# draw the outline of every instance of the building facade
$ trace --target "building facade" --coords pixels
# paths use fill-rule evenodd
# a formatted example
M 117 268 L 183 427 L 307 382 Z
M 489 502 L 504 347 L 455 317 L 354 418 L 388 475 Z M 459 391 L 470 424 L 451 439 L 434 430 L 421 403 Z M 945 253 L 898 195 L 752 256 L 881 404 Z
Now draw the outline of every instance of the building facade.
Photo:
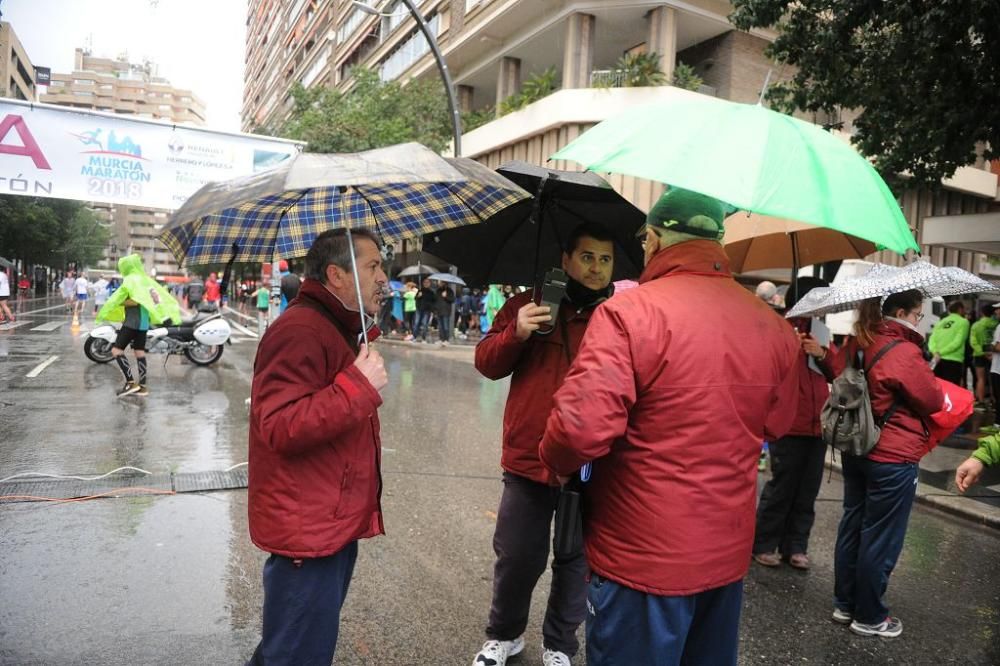
M 698 92 L 737 102 L 756 103 L 768 78 L 771 82 L 791 76 L 787 68 L 768 60 L 763 51 L 776 34 L 766 30 L 739 32 L 727 21 L 732 5 L 720 0 L 464 0 L 414 0 L 438 41 L 455 84 L 461 108 L 492 120 L 463 134 L 462 153 L 493 168 L 513 158 L 538 164 L 594 124 L 632 106 L 677 94 L 671 86 L 623 87 L 622 56 L 657 53 L 664 80 L 671 81 L 678 63 L 685 63 L 703 82 Z M 440 76 L 428 47 L 402 0 L 368 0 L 381 14 L 372 16 L 348 0 L 251 0 L 248 18 L 247 69 L 243 116 L 244 128 L 279 127 L 292 109 L 291 85 L 326 85 L 347 91 L 352 85 L 351 68 L 361 65 L 377 71 L 384 81 Z M 920 242 L 924 217 L 951 212 L 980 212 L 997 207 L 997 176 L 986 163 L 961 168 L 940 193 L 908 192 L 902 200 L 903 211 Z M 664 190 L 662 184 L 614 175 L 608 180 L 627 198 L 646 211 Z M 503 102 L 521 91 L 524 83 L 554 70 L 555 91 L 520 109 L 502 114 Z M 937 263 L 976 269 L 984 258 L 973 251 L 927 246 L 924 252 Z M 806 120 L 840 128 L 846 140 L 853 129 L 850 112 L 833 117 L 800 114 Z M 573 163 L 556 163 L 559 168 L 579 168 Z
M 35 70 L 24 48 L 18 39 L 9 22 L 0 22 L 0 86 L 4 97 L 29 101 L 37 101 L 37 88 L 35 78 Z
M 72 73 L 53 73 L 48 89 L 39 102 L 126 115 L 133 115 L 180 124 L 204 125 L 205 111 L 203 102 L 191 91 L 174 87 L 164 78 L 157 76 L 155 66 L 150 63 L 131 63 L 123 58 L 113 59 L 96 57 L 82 49 L 76 49 L 74 67 Z M 161 227 L 167 222 L 170 211 L 119 204 L 91 203 L 91 207 L 101 221 L 111 232 L 111 239 L 97 268 L 116 269 L 119 257 L 135 252 L 143 256 L 146 268 L 152 274 L 166 277 L 180 275 L 180 269 L 170 252 L 156 238 Z

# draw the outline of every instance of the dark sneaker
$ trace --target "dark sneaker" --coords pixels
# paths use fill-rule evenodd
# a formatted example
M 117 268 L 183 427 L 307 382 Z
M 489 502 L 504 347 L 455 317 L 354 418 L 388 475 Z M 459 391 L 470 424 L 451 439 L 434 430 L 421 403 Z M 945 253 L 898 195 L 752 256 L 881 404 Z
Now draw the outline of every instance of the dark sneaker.
M 510 641 L 490 640 L 485 643 L 482 648 L 477 654 L 473 662 L 473 666 L 505 666 L 508 659 L 522 652 L 524 648 L 524 638 L 522 636 Z
M 854 633 L 863 636 L 878 636 L 888 638 L 893 638 L 899 636 L 902 632 L 902 622 L 897 618 L 889 616 L 883 622 L 876 624 L 866 624 L 860 623 L 856 620 L 851 623 L 850 630 Z
M 136 393 L 140 390 L 140 386 L 133 382 L 127 382 L 120 390 L 116 392 L 116 397 L 120 398 L 129 395 Z
M 840 609 L 839 608 L 835 608 L 832 615 L 832 620 L 840 624 L 851 624 L 853 620 L 853 617 L 851 613 Z
M 149 395 L 149 389 L 144 385 L 139 385 L 138 389 L 135 393 L 135 395 L 144 397 Z

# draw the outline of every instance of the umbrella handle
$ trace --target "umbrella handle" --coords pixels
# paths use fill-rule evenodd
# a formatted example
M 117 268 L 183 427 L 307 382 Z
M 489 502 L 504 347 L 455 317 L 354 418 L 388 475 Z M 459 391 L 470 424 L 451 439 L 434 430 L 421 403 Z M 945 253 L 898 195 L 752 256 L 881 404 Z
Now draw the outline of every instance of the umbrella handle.
M 346 227 L 346 233 L 351 261 L 352 271 L 358 301 L 358 305 L 361 321 L 363 344 L 367 347 L 369 343 L 367 333 L 367 327 L 365 323 L 365 314 L 357 266 L 352 234 L 350 227 Z

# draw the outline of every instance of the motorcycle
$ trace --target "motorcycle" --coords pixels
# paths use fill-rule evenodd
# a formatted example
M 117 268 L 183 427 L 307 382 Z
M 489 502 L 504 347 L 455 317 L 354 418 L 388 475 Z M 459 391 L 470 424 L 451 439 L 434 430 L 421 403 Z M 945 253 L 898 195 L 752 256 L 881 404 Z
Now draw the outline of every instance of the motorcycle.
M 169 325 L 147 330 L 146 353 L 182 354 L 195 364 L 205 366 L 213 364 L 221 358 L 226 343 L 230 343 L 231 328 L 229 324 L 215 308 L 208 310 L 199 310 L 194 317 L 182 321 L 179 326 Z M 88 359 L 96 363 L 107 363 L 113 360 L 112 345 L 116 341 L 119 325 L 103 324 L 90 331 L 84 345 L 84 352 Z

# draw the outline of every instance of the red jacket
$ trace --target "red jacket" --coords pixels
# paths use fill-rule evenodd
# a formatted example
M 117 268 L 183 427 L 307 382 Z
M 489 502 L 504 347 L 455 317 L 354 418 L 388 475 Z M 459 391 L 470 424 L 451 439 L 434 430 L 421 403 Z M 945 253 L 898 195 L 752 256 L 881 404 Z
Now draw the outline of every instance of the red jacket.
M 811 437 L 821 437 L 822 433 L 820 414 L 829 394 L 829 384 L 839 373 L 836 348 L 831 344 L 826 356 L 821 360 L 816 360 L 815 364 L 824 374 L 820 374 L 811 369 L 809 362 L 810 357 L 802 350 L 795 366 L 799 376 L 795 419 L 787 434 L 788 436 Z
M 609 299 L 596 310 L 573 367 L 557 393 L 539 453 L 544 464 L 559 475 L 569 475 L 587 461 L 594 461 L 593 477 L 586 486 L 585 549 L 591 569 L 630 588 L 658 595 L 690 595 L 741 580 L 748 570 L 754 533 L 758 460 L 763 440 L 784 436 L 793 421 L 798 376 L 793 367 L 801 353 L 797 335 L 774 311 L 732 279 L 724 250 L 712 241 L 691 241 L 658 252 L 640 276 L 640 286 Z
M 902 398 L 895 412 L 882 430 L 878 442 L 867 458 L 876 462 L 891 463 L 918 462 L 929 450 L 929 439 L 923 423 L 929 416 L 943 407 L 944 396 L 920 349 L 924 339 L 917 333 L 893 320 L 885 320 L 880 324 L 872 345 L 864 350 L 865 367 L 884 346 L 895 340 L 904 341 L 886 352 L 867 375 L 873 414 L 879 419 L 889 410 L 895 396 Z M 857 349 L 854 344 L 845 344 L 845 354 Z M 840 362 L 845 364 L 846 356 Z
M 381 487 L 379 423 L 377 409 L 382 401 L 380 395 L 355 366 L 360 319 L 358 313 L 349 311 L 319 282 L 307 279 L 290 307 L 266 332 L 258 346 L 251 392 L 249 455 L 249 526 L 252 542 L 264 551 L 295 558 L 312 558 L 334 554 L 352 541 L 384 533 L 380 504 Z
M 504 417 L 501 465 L 507 471 L 541 483 L 557 485 L 557 481 L 539 461 L 538 446 L 553 404 L 552 399 L 569 369 L 569 359 L 575 356 L 594 308 L 576 310 L 565 302 L 560 306 L 558 326 L 546 335 L 533 335 L 523 343 L 515 338 L 517 311 L 531 300 L 531 292 L 524 292 L 508 300 L 498 313 L 490 330 L 478 344 L 475 353 L 475 364 L 478 372 L 495 381 L 511 374 L 511 382 Z M 568 356 L 564 346 L 563 325 L 569 345 Z

